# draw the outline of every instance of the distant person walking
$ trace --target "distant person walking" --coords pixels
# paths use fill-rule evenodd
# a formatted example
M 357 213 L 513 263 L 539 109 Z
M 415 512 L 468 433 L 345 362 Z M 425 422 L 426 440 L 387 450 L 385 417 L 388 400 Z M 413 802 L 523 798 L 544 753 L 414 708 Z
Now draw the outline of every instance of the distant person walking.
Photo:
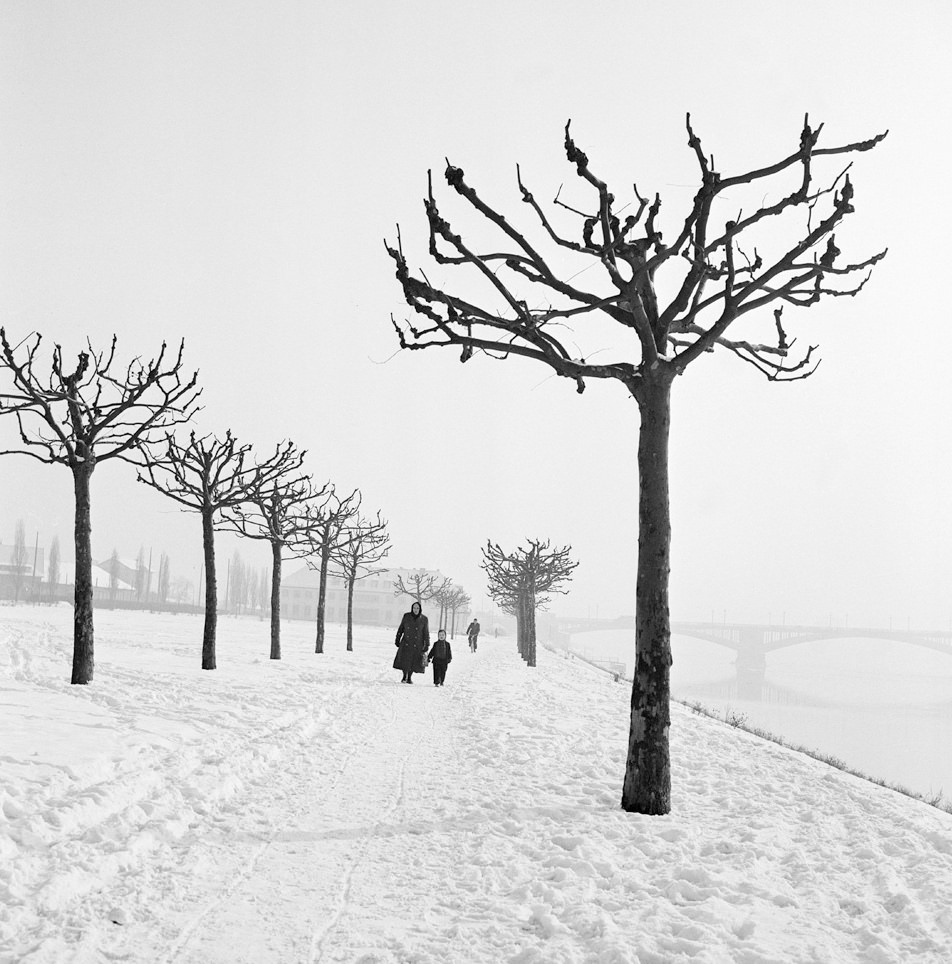
M 422 605 L 418 602 L 413 602 L 410 612 L 404 614 L 396 633 L 395 644 L 398 648 L 392 667 L 403 672 L 402 683 L 412 683 L 413 672 L 421 672 L 425 667 L 424 655 L 429 648 L 428 618 L 422 614 Z
M 470 650 L 475 653 L 477 649 L 478 636 L 480 632 L 480 625 L 477 619 L 474 618 L 467 628 L 467 634 Z
M 446 630 L 440 629 L 438 633 L 438 638 L 429 653 L 428 662 L 433 662 L 433 682 L 436 687 L 444 684 L 447 667 L 452 658 L 451 644 L 446 640 Z

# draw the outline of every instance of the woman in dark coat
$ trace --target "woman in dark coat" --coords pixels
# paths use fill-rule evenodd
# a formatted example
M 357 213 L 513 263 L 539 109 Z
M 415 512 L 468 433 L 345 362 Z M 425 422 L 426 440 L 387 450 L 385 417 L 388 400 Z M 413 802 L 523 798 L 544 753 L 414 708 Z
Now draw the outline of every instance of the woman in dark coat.
M 422 671 L 422 658 L 429 648 L 429 640 L 428 619 L 423 613 L 420 602 L 413 602 L 410 612 L 404 614 L 396 634 L 395 646 L 399 647 L 393 663 L 393 669 L 400 669 L 403 674 L 402 682 L 411 684 L 413 671 Z

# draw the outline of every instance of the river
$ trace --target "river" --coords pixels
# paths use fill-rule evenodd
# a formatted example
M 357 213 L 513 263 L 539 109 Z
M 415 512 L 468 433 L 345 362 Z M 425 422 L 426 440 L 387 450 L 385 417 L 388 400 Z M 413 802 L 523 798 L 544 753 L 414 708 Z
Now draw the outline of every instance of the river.
M 952 657 L 899 642 L 859 638 L 818 641 L 776 651 L 767 655 L 765 697 L 763 701 L 738 700 L 735 687 L 734 652 L 725 647 L 680 636 L 673 636 L 672 696 L 687 702 L 698 701 L 722 717 L 728 713 L 746 717 L 746 723 L 782 736 L 787 743 L 807 747 L 838 758 L 851 768 L 930 797 L 942 791 L 946 802 L 952 801 Z M 633 629 L 580 633 L 571 637 L 571 648 L 588 659 L 623 662 L 628 676 L 633 666 Z

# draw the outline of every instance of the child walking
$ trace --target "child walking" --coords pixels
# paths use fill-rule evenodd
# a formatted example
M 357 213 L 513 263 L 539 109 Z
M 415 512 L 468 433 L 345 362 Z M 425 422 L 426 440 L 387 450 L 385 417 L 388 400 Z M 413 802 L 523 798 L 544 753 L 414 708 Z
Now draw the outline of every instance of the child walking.
M 452 653 L 450 644 L 446 637 L 446 630 L 440 629 L 438 633 L 438 638 L 434 643 L 429 653 L 428 660 L 433 662 L 433 682 L 435 686 L 443 686 L 448 664 L 452 659 Z

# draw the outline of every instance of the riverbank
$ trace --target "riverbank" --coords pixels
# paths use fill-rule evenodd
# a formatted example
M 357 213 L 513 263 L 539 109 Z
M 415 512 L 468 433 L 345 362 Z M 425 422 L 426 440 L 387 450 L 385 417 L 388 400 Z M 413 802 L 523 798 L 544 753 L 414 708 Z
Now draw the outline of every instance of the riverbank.
M 952 798 L 952 758 L 947 750 L 952 744 L 952 659 L 943 654 L 883 640 L 850 639 L 810 643 L 768 654 L 764 701 L 739 700 L 736 694 L 734 653 L 724 647 L 684 637 L 673 636 L 672 691 L 677 698 L 689 703 L 699 701 L 721 718 L 730 713 L 742 714 L 750 725 L 781 736 L 789 743 L 806 746 L 839 758 L 854 769 L 931 798 L 940 793 Z M 579 634 L 572 637 L 572 649 L 588 658 L 615 660 L 633 666 L 633 630 Z

